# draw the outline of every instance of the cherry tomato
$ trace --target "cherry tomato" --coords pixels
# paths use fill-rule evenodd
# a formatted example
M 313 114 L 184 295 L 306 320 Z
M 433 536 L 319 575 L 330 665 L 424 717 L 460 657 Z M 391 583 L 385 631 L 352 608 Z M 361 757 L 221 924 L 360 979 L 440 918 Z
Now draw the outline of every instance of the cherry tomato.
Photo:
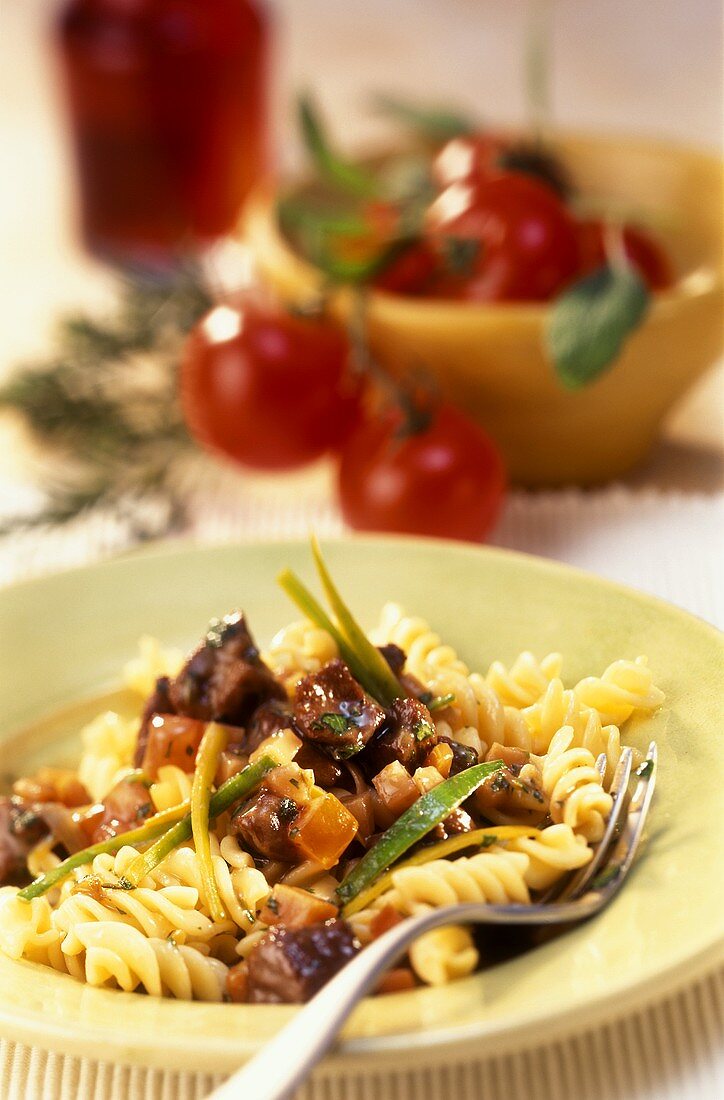
M 191 332 L 185 351 L 181 374 L 181 395 L 184 414 L 189 429 L 199 443 L 254 469 L 277 470 L 301 466 L 336 448 L 348 433 L 357 416 L 359 385 L 347 379 L 348 342 L 343 333 L 326 320 L 302 318 L 250 297 L 233 306 L 220 305 L 211 310 Z
M 522 173 L 549 187 L 563 202 L 569 197 L 572 189 L 568 173 L 554 152 L 537 142 L 509 138 L 499 134 L 470 134 L 451 139 L 438 153 L 432 165 L 432 176 L 439 187 L 444 188 L 455 182 L 475 183 L 503 171 Z
M 428 211 L 427 228 L 430 237 L 448 262 L 460 252 L 466 260 L 460 272 L 454 271 L 434 292 L 469 301 L 536 301 L 548 299 L 574 278 L 579 269 L 579 249 L 575 223 L 564 206 L 548 187 L 518 173 L 500 173 L 472 184 L 454 183 L 437 198 Z
M 342 450 L 338 473 L 340 502 L 345 522 L 357 529 L 408 533 L 477 541 L 484 539 L 497 518 L 505 491 L 505 473 L 499 453 L 487 435 L 469 418 L 449 404 L 443 403 L 433 410 L 430 424 L 420 432 L 399 436 L 404 417 L 400 409 L 393 409 L 380 416 L 363 419 Z
M 373 280 L 373 285 L 377 288 L 391 293 L 418 296 L 423 295 L 431 284 L 437 273 L 439 262 L 431 247 L 424 241 L 416 241 L 404 248 Z
M 466 134 L 449 140 L 439 151 L 434 159 L 431 170 L 433 179 L 440 188 L 445 188 L 455 182 L 470 182 L 485 177 L 496 169 L 500 157 L 508 148 L 510 142 L 501 135 L 491 134 Z
M 665 289 L 673 284 L 674 280 L 672 268 L 668 257 L 662 248 L 644 231 L 630 225 L 623 228 L 624 247 L 627 257 L 640 274 L 650 289 L 654 291 Z M 578 230 L 582 274 L 587 274 L 606 264 L 606 254 L 604 244 L 605 227 L 603 222 L 596 220 L 586 220 L 579 223 Z

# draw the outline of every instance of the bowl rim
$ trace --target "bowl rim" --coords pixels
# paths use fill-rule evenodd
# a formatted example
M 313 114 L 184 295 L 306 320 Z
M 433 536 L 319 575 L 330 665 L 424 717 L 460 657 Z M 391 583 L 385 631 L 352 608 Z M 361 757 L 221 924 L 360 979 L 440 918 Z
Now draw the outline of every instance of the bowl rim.
M 278 180 L 267 177 L 253 188 L 244 205 L 237 226 L 237 235 L 250 241 L 254 253 L 262 252 L 273 257 L 275 268 L 283 265 L 299 279 L 312 284 L 322 284 L 323 278 L 320 271 L 291 247 L 281 231 L 274 213 L 275 198 L 281 191 L 301 187 L 308 177 L 303 171 Z M 453 323 L 464 317 L 489 322 L 502 318 L 545 324 L 552 310 L 552 303 L 525 302 L 475 303 L 397 294 L 371 287 L 368 292 L 370 308 L 400 313 L 414 311 L 418 317 L 448 319 Z M 613 131 L 556 127 L 551 130 L 551 140 L 614 147 L 627 146 L 646 153 L 698 160 L 720 174 L 724 183 L 724 155 L 713 147 L 703 148 L 661 137 Z M 724 254 L 719 265 L 701 265 L 684 272 L 671 287 L 652 294 L 647 319 L 669 315 L 671 311 L 693 300 L 704 300 L 720 294 L 724 288 Z M 373 146 L 361 149 L 355 159 L 363 161 L 381 157 L 400 147 L 389 142 L 380 142 Z M 349 288 L 341 287 L 333 295 L 342 302 L 349 294 Z M 506 133 L 521 132 L 512 126 Z
M 553 1039 L 630 1012 L 654 999 L 668 994 L 716 968 L 724 955 L 724 939 L 715 948 L 711 947 L 661 969 L 633 987 L 627 987 L 623 998 L 612 988 L 585 1005 L 583 1025 L 580 1010 L 565 1009 L 543 1019 L 522 1012 L 515 1028 L 495 1033 L 496 1049 L 529 1048 L 544 1039 Z M 704 631 L 724 653 L 724 634 L 710 623 L 659 598 L 575 566 L 530 554 L 450 540 L 390 535 L 355 535 L 324 538 L 325 545 L 342 547 L 354 544 L 360 549 L 415 545 L 439 551 L 447 547 L 469 558 L 504 560 L 530 565 L 540 573 L 565 578 L 574 576 L 639 603 Z M 473 1023 L 459 1022 L 452 1028 L 430 1026 L 414 1032 L 369 1035 L 365 1033 L 343 1037 L 337 1053 L 328 1058 L 323 1067 L 328 1073 L 351 1072 L 357 1065 L 369 1071 L 370 1054 L 380 1061 L 379 1069 L 428 1060 L 435 1063 L 444 1047 L 447 1057 L 470 1058 L 489 1035 Z M 5 1012 L 0 997 L 0 1029 L 5 1037 L 87 1057 L 94 1037 L 106 1041 L 105 1060 L 146 1065 L 169 1064 L 158 1056 L 183 1055 L 185 1047 L 168 1034 L 160 1048 L 151 1034 L 130 1048 L 124 1039 L 108 1043 L 108 1036 L 87 1023 L 78 1034 L 66 1024 L 46 1019 L 41 1034 L 36 1019 L 23 1013 L 13 1018 Z M 5 589 L 20 598 L 29 587 L 52 585 L 58 578 L 132 569 L 139 559 L 164 559 L 191 554 L 200 558 L 205 554 L 238 550 L 308 546 L 305 538 L 224 541 L 209 545 L 186 538 L 170 544 L 160 540 L 137 550 L 99 562 L 71 567 L 9 586 Z M 227 1038 L 204 1036 L 202 1059 L 204 1069 L 230 1069 L 249 1055 L 242 1042 L 232 1056 Z M 119 1008 L 128 1006 L 130 994 L 114 991 Z

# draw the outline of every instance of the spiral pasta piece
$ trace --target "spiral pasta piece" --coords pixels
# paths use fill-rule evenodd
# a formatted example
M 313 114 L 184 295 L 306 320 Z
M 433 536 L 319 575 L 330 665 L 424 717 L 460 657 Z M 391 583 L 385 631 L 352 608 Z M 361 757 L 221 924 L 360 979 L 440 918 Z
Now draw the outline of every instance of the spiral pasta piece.
M 419 937 L 410 947 L 409 952 L 410 963 L 417 977 L 426 984 L 436 986 L 467 976 L 475 970 L 479 961 L 479 955 L 469 928 L 461 926 L 450 925 L 444 927 L 433 929 Z
M 61 940 L 61 933 L 52 926 L 52 909 L 46 897 L 42 896 L 26 902 L 17 897 L 18 889 L 12 886 L 0 887 L 0 951 L 12 959 L 25 958 L 35 962 L 49 964 L 49 951 Z
M 469 669 L 451 646 L 443 643 L 439 635 L 435 633 L 423 618 L 406 616 L 400 605 L 392 603 L 383 606 L 378 626 L 371 633 L 370 637 L 377 644 L 381 645 L 393 643 L 403 649 L 407 658 L 406 669 L 425 684 L 442 668 L 467 676 Z
M 523 853 L 493 847 L 487 851 L 468 857 L 463 857 L 453 860 L 434 860 L 419 866 L 401 868 L 392 874 L 392 891 L 378 899 L 378 908 L 389 902 L 402 913 L 412 914 L 431 907 L 435 908 L 466 902 L 488 902 L 494 904 L 518 903 L 525 904 L 531 900 L 525 878 L 530 858 Z
M 539 662 L 531 652 L 524 651 L 516 659 L 509 669 L 500 661 L 494 661 L 491 665 L 486 677 L 486 682 L 497 694 L 503 703 L 517 708 L 524 708 L 534 703 L 543 695 L 552 679 L 560 675 L 562 659 L 559 653 L 550 653 Z
M 587 864 L 592 859 L 592 852 L 583 836 L 575 834 L 568 824 L 558 823 L 541 830 L 537 837 L 520 837 L 507 842 L 508 850 L 522 852 L 529 857 L 529 863 L 525 873 L 525 881 L 529 888 L 534 891 L 546 889 L 564 875 Z
M 178 805 L 190 798 L 192 781 L 192 775 L 188 774 L 176 765 L 163 765 L 158 768 L 158 776 L 155 782 L 151 784 L 149 795 L 157 813 Z
M 619 726 L 625 722 L 637 711 L 648 713 L 660 707 L 665 699 L 664 693 L 653 684 L 653 677 L 646 658 L 640 655 L 635 661 L 618 660 L 609 665 L 600 677 L 589 677 L 582 679 L 573 689 L 579 701 L 598 711 L 602 724 L 613 723 Z
M 301 620 L 284 627 L 274 636 L 267 651 L 262 655 L 265 662 L 283 682 L 289 696 L 293 697 L 297 682 L 307 675 L 316 672 L 338 655 L 336 643 L 328 633 L 307 620 Z
M 564 726 L 553 738 L 548 753 L 537 761 L 541 771 L 543 790 L 549 800 L 551 817 L 554 823 L 564 823 L 588 841 L 595 842 L 602 837 L 606 820 L 612 806 L 612 798 L 603 788 L 601 776 L 595 766 L 595 760 L 591 752 L 582 746 L 572 747 L 574 732 L 572 728 Z
M 93 986 L 115 985 L 129 992 L 141 986 L 152 996 L 215 1002 L 222 1001 L 228 967 L 219 960 L 205 955 L 195 948 L 176 944 L 172 940 L 146 937 L 132 926 L 111 922 L 80 923 L 75 930 L 75 936 L 84 954 L 83 971 L 86 982 Z
M 127 662 L 123 670 L 124 684 L 130 689 L 144 699 L 150 695 L 154 688 L 157 679 L 162 676 L 173 677 L 180 671 L 184 658 L 180 650 L 173 648 L 164 648 L 158 640 L 146 634 L 138 640 L 138 656 Z
M 94 800 L 98 801 L 131 769 L 138 731 L 138 721 L 125 719 L 113 711 L 107 711 L 90 722 L 81 732 L 83 750 L 78 769 L 79 778 Z
M 602 725 L 599 713 L 581 701 L 575 691 L 565 689 L 561 680 L 556 677 L 551 681 L 542 697 L 535 704 L 516 712 L 530 730 L 530 751 L 537 754 L 546 753 L 555 734 L 565 725 L 573 731 L 572 745 L 586 747 L 595 757 L 604 752 L 606 756 L 606 771 L 603 786 L 609 786 L 621 753 L 620 731 L 615 724 Z

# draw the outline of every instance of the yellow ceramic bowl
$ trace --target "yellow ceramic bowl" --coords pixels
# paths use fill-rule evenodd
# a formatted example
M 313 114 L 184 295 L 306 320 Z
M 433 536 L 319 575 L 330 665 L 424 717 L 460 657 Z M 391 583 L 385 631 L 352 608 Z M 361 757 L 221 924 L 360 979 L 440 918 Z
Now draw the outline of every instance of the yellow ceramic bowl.
M 423 365 L 436 375 L 446 393 L 484 426 L 502 447 L 513 480 L 531 486 L 598 483 L 621 475 L 645 456 L 656 436 L 663 417 L 698 377 L 715 362 L 724 345 L 722 263 L 722 163 L 716 157 L 674 145 L 629 138 L 561 135 L 555 143 L 585 196 L 608 199 L 651 223 L 671 254 L 679 279 L 672 290 L 657 295 L 645 323 L 630 339 L 615 366 L 588 388 L 572 394 L 561 387 L 544 352 L 543 335 L 549 309 L 539 304 L 474 305 L 373 293 L 370 302 L 370 337 L 377 356 L 391 371 L 400 372 Z M 241 230 L 253 249 L 260 273 L 287 301 L 307 300 L 320 285 L 320 273 L 292 251 L 277 229 L 272 191 L 267 188 L 252 197 Z M 341 292 L 333 302 L 334 311 L 344 317 L 349 297 Z
M 523 649 L 564 654 L 564 679 L 569 684 L 619 658 L 647 654 L 656 682 L 667 695 L 662 711 L 626 727 L 626 740 L 641 749 L 654 737 L 659 745 L 660 771 L 650 822 L 650 839 L 619 898 L 597 918 L 529 951 L 444 988 L 425 988 L 363 1001 L 350 1019 L 341 1044 L 325 1063 L 324 1073 L 347 1085 L 329 1095 L 363 1095 L 392 1096 L 381 1074 L 411 1072 L 539 1045 L 570 1030 L 588 1028 L 672 991 L 722 961 L 722 832 L 721 823 L 724 645 L 716 629 L 661 602 L 557 564 L 497 550 L 415 539 L 367 538 L 336 542 L 324 547 L 335 579 L 366 627 L 375 623 L 381 604 L 392 599 L 427 619 L 472 668 L 485 670 L 495 657 L 508 663 Z M 126 708 L 130 700 L 116 690 L 120 671 L 143 633 L 151 632 L 168 645 L 192 646 L 209 618 L 242 604 L 262 645 L 296 612 L 273 580 L 286 564 L 308 579 L 313 570 L 308 547 L 300 542 L 154 551 L 20 585 L 0 593 L 0 637 L 8 639 L 0 666 L 0 786 L 47 763 L 74 763 L 79 759 L 81 726 L 104 707 Z M 0 954 L 0 1036 L 86 1057 L 207 1072 L 231 1071 L 293 1015 L 292 1006 L 188 1003 L 86 986 L 63 974 Z M 414 1077 L 396 1096 L 419 1096 Z

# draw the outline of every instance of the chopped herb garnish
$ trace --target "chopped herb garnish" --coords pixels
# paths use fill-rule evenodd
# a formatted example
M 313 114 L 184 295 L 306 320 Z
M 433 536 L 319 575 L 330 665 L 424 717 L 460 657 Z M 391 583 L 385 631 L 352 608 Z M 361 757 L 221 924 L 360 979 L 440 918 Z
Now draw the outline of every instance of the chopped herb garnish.
M 241 616 L 239 612 L 220 618 L 214 618 L 209 623 L 205 637 L 205 644 L 211 648 L 220 648 L 223 644 L 227 635 L 232 628 L 239 623 Z
M 299 814 L 299 807 L 293 799 L 286 797 L 281 800 L 279 806 L 278 815 L 281 820 L 286 823 L 292 821 Z
M 326 728 L 337 734 L 343 734 L 349 731 L 355 724 L 353 718 L 339 713 L 324 713 L 310 726 L 314 730 L 322 730 Z
M 430 691 L 426 691 L 421 693 L 418 697 L 420 702 L 429 707 L 434 699 L 434 694 Z
M 639 767 L 636 772 L 636 776 L 643 779 L 647 779 L 652 775 L 654 768 L 654 764 L 652 760 L 645 760 Z
M 422 719 L 413 726 L 413 729 L 415 737 L 418 741 L 423 741 L 428 739 L 436 733 L 435 728 L 426 719 Z
M 431 693 L 425 693 L 429 695 L 428 710 L 434 711 L 445 707 L 455 701 L 455 693 L 449 693 L 441 696 L 433 697 Z M 421 696 L 421 701 L 426 702 Z

